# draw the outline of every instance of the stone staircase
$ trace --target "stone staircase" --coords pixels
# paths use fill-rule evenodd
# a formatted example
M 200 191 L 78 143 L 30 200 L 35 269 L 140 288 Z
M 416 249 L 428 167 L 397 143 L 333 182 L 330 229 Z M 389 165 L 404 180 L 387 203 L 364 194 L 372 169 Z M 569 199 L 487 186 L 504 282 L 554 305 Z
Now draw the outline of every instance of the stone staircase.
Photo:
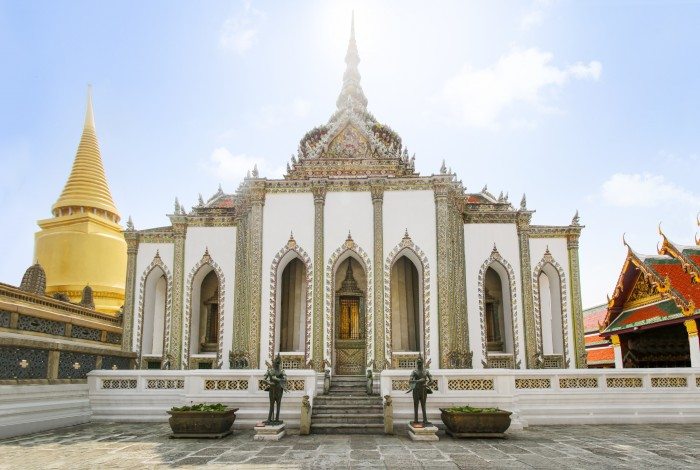
M 379 395 L 367 396 L 366 391 L 366 378 L 362 376 L 336 376 L 332 378 L 331 385 L 328 395 L 319 395 L 314 398 L 311 420 L 311 432 L 317 434 L 383 434 L 384 430 L 383 415 L 383 401 Z

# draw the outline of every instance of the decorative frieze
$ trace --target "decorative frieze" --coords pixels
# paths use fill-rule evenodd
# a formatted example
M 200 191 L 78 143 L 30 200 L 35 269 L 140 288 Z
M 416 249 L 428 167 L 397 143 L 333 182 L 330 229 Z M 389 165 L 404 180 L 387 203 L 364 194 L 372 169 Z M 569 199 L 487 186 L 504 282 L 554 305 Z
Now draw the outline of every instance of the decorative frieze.
M 551 378 L 515 378 L 515 389 L 547 389 L 551 388 Z
M 246 379 L 228 380 L 224 380 L 204 379 L 204 390 L 218 390 L 241 391 L 248 390 L 249 386 L 249 381 Z
M 101 384 L 101 388 L 104 389 L 114 390 L 119 389 L 137 389 L 137 379 L 102 379 Z
M 642 378 L 640 377 L 606 377 L 606 386 L 609 388 L 643 388 Z
M 575 377 L 571 378 L 559 378 L 559 387 L 563 389 L 578 388 L 598 388 L 598 379 L 594 377 Z
M 66 323 L 20 314 L 18 318 L 17 330 L 22 330 L 47 334 L 60 336 L 64 336 L 66 331 Z
M 448 391 L 487 391 L 494 390 L 494 383 L 493 379 L 481 379 L 459 378 L 450 378 L 448 381 Z
M 654 388 L 684 388 L 688 386 L 688 382 L 686 377 L 651 377 L 651 386 Z
M 146 389 L 156 389 L 160 390 L 177 389 L 184 389 L 184 379 L 147 379 L 146 384 Z

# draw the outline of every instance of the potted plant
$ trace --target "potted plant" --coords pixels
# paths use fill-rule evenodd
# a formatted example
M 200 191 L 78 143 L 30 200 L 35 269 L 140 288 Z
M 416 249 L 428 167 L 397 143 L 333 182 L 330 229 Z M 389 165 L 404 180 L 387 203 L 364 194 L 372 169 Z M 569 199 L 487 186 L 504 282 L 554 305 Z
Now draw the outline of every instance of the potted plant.
M 179 407 L 174 407 L 166 413 L 170 414 L 169 422 L 172 432 L 171 438 L 185 438 L 189 437 L 200 438 L 219 438 L 228 435 L 232 432 L 231 428 L 235 420 L 235 414 L 238 408 L 231 408 L 220 403 L 212 404 L 207 404 L 202 403 Z
M 510 416 L 513 412 L 497 409 L 499 408 L 485 408 L 473 407 L 468 406 L 458 406 L 447 408 L 440 408 L 441 414 L 441 418 L 447 429 L 447 434 L 454 437 L 504 437 L 506 431 L 510 425 Z

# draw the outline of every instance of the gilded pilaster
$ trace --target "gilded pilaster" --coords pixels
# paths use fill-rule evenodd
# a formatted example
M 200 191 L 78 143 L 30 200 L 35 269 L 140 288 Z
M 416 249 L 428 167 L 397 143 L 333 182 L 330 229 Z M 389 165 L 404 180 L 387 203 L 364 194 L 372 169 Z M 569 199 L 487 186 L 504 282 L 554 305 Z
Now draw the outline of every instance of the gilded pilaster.
M 314 258 L 313 281 L 313 364 L 314 369 L 318 371 L 324 371 L 323 350 L 324 344 L 323 337 L 324 293 L 324 217 L 326 190 L 326 184 L 323 180 L 315 183 L 312 188 L 314 200 Z
M 451 327 L 449 276 L 450 267 L 449 258 L 449 225 L 448 184 L 446 180 L 435 180 L 434 189 L 434 195 L 436 207 L 436 230 L 437 252 L 437 312 L 439 331 L 439 368 L 448 368 L 448 355 L 451 349 L 450 338 L 450 325 Z
M 374 346 L 375 350 L 374 357 L 375 357 L 374 370 L 379 371 L 384 369 L 386 365 L 385 352 L 385 338 L 384 329 L 385 319 L 384 302 L 383 247 L 383 207 L 384 181 L 376 181 L 371 186 L 371 193 L 373 205 L 374 249 L 374 288 L 375 342 Z
M 579 242 L 580 230 L 572 233 L 567 236 L 567 247 L 568 251 L 571 304 L 572 323 L 574 338 L 576 365 L 577 368 L 586 368 L 587 366 L 584 336 L 582 300 L 581 298 L 580 283 L 579 258 L 578 250 Z
M 181 360 L 183 344 L 182 343 L 182 326 L 184 295 L 184 275 L 185 243 L 187 224 L 187 220 L 185 216 L 179 215 L 170 215 L 174 236 L 173 284 L 173 290 L 171 312 L 171 329 L 170 333 L 171 341 L 171 348 L 169 352 L 171 356 L 171 369 L 178 369 L 186 368 L 188 364 L 182 364 Z
M 127 267 L 125 289 L 125 301 L 122 310 L 122 323 L 123 327 L 122 340 L 122 350 L 127 351 L 131 351 L 133 346 L 132 342 L 134 319 L 135 312 L 134 305 L 134 300 L 137 294 L 135 290 L 137 256 L 139 243 L 139 234 L 133 230 L 128 230 L 123 233 L 127 244 Z
M 516 224 L 519 244 L 520 260 L 521 289 L 523 302 L 524 334 L 526 363 L 525 368 L 534 368 L 537 351 L 537 334 L 535 323 L 533 301 L 533 294 L 530 270 L 531 270 L 531 261 L 529 245 L 530 231 L 530 224 L 532 212 L 522 209 L 517 212 Z
M 262 228 L 263 210 L 265 195 L 265 190 L 263 185 L 259 185 L 251 190 L 251 203 L 250 252 L 250 316 L 251 316 L 249 349 L 250 355 L 250 364 L 251 368 L 258 368 L 260 352 L 261 295 L 262 283 Z

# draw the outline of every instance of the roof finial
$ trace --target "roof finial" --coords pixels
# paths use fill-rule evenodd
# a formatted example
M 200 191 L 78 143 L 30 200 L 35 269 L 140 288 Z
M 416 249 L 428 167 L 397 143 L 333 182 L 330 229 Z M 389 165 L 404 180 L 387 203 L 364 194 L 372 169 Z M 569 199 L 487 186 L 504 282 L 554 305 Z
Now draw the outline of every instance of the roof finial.
M 527 205 L 526 196 L 524 192 L 520 203 L 520 208 L 521 210 L 525 210 L 527 209 Z
M 367 100 L 361 87 L 360 82 L 361 77 L 358 70 L 358 65 L 360 60 L 355 39 L 354 16 L 354 10 L 351 19 L 351 27 L 349 43 L 345 59 L 346 65 L 346 70 L 343 77 L 343 83 L 340 95 L 337 100 L 337 107 L 341 109 L 351 108 L 358 105 L 363 111 L 366 110 Z
M 92 85 L 88 83 L 87 90 L 87 101 L 85 121 L 84 126 L 87 127 L 95 128 L 93 108 L 92 99 Z

